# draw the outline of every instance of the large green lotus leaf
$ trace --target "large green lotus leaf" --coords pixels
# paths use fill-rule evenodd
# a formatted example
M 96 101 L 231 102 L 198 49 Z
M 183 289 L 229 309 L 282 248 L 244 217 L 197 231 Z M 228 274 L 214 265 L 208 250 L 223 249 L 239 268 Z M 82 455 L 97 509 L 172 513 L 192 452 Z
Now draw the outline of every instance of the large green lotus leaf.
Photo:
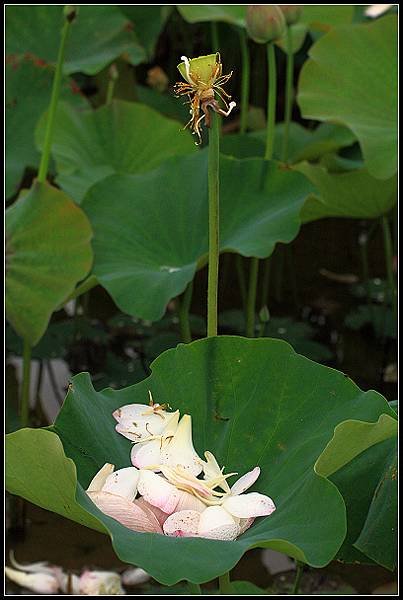
M 39 118 L 49 105 L 53 78 L 53 68 L 44 66 L 40 62 L 29 59 L 7 61 L 6 69 L 6 199 L 16 193 L 21 182 L 26 167 L 37 168 L 40 156 L 35 146 L 34 139 L 34 130 Z M 78 107 L 84 107 L 88 104 L 71 79 L 63 76 L 62 83 L 61 96 L 64 100 L 68 100 Z
M 338 559 L 345 562 L 364 563 L 376 562 L 393 571 L 396 563 L 397 539 L 397 495 L 396 462 L 397 426 L 396 416 L 383 414 L 375 423 L 348 421 L 336 427 L 335 433 L 324 453 L 318 460 L 315 468 L 323 475 L 352 457 L 354 458 L 330 477 L 342 494 L 347 508 L 347 536 L 338 554 Z
M 147 106 L 137 103 L 115 100 L 110 105 L 101 107 L 96 110 L 78 111 L 66 103 L 60 103 L 56 119 L 52 149 L 52 154 L 55 160 L 59 176 L 57 180 L 61 186 L 71 197 L 80 203 L 89 188 L 98 181 L 113 173 L 131 173 L 144 172 L 154 168 L 164 160 L 172 156 L 197 152 L 197 149 L 189 133 L 181 131 L 181 124 L 165 117 Z M 44 136 L 45 114 L 37 128 L 37 142 L 41 147 Z
M 76 500 L 79 505 L 101 521 L 111 536 L 115 551 L 122 560 L 141 566 L 160 582 L 171 585 L 182 579 L 200 583 L 210 580 L 232 568 L 247 550 L 254 547 L 269 547 L 316 567 L 324 566 L 333 558 L 343 541 L 346 532 L 344 503 L 335 485 L 314 471 L 315 462 L 331 438 L 335 427 L 344 419 L 376 420 L 381 413 L 394 414 L 383 397 L 374 391 L 363 392 L 344 374 L 317 364 L 295 353 L 287 343 L 277 340 L 220 336 L 182 345 L 161 355 L 153 364 L 150 377 L 135 385 L 118 391 L 107 389 L 97 393 L 92 388 L 88 374 L 81 374 L 73 378 L 67 398 L 52 429 L 62 440 L 66 456 L 75 462 L 78 480 Z M 192 415 L 194 444 L 200 454 L 208 448 L 227 469 L 242 474 L 259 464 L 262 473 L 253 489 L 271 495 L 278 509 L 268 518 L 260 519 L 234 543 L 193 538 L 170 538 L 155 534 L 141 534 L 130 531 L 112 519 L 100 514 L 83 493 L 92 477 L 105 462 L 111 462 L 118 467 L 129 466 L 130 442 L 114 432 L 113 410 L 125 404 L 147 402 L 149 389 L 159 402 L 169 402 L 173 408 Z M 13 433 L 14 451 L 7 451 L 8 471 L 11 477 L 15 468 L 19 476 L 13 478 L 9 490 L 62 514 L 67 515 L 70 507 L 58 505 L 51 473 L 62 466 L 64 458 L 43 450 L 36 436 L 35 448 L 28 442 L 29 430 Z M 35 475 L 39 460 L 42 474 L 48 474 L 48 483 L 42 478 L 41 485 L 37 485 Z M 73 481 L 68 496 L 73 494 Z
M 397 166 L 397 61 L 396 16 L 391 15 L 369 24 L 359 24 L 335 28 L 313 45 L 309 52 L 310 59 L 305 63 L 301 72 L 299 83 L 298 102 L 304 117 L 341 123 L 349 127 L 358 137 L 369 174 L 384 180 L 395 174 Z
M 36 182 L 30 190 L 22 195 L 6 212 L 6 309 L 7 317 L 17 333 L 32 345 L 36 344 L 44 333 L 52 313 L 72 291 L 77 283 L 87 275 L 92 263 L 92 251 L 90 241 L 92 234 L 91 227 L 86 216 L 80 208 L 62 192 L 48 184 Z
M 98 72 L 118 57 L 123 57 L 135 65 L 145 60 L 145 51 L 139 44 L 130 24 L 116 5 L 80 5 L 76 19 L 72 25 L 66 47 L 66 55 L 63 69 L 66 74 L 81 72 L 92 75 Z M 64 19 L 62 5 L 8 5 L 6 9 L 6 53 L 21 56 L 28 53 L 53 64 L 56 62 L 60 39 L 60 34 Z
M 327 217 L 376 218 L 386 213 L 396 204 L 397 194 L 397 176 L 384 180 L 376 179 L 364 168 L 342 173 L 334 173 L 327 171 L 324 167 L 304 162 L 294 167 L 309 179 L 315 187 L 317 191 L 310 196 L 305 204 L 301 214 L 302 222 L 308 222 Z
M 291 122 L 289 131 L 288 158 L 291 164 L 306 160 L 315 161 L 325 154 L 333 152 L 353 144 L 356 138 L 350 130 L 342 126 L 331 124 L 322 124 L 312 131 L 296 123 Z M 236 134 L 223 136 L 221 144 L 221 153 L 240 158 L 264 156 L 266 141 L 266 130 L 244 134 Z M 281 161 L 284 132 L 284 124 L 280 123 L 275 126 L 273 157 Z
M 354 15 L 354 5 L 304 5 L 302 15 L 300 21 L 308 25 L 311 30 L 325 32 L 336 26 L 347 24 L 352 22 Z
M 244 27 L 245 23 L 246 5 L 177 5 L 177 9 L 185 20 L 190 23 L 210 21 L 220 21 Z
M 153 59 L 156 45 L 159 37 L 172 10 L 172 7 L 168 5 L 137 5 L 120 5 L 119 7 L 123 14 L 132 22 L 133 26 L 134 32 L 147 53 L 147 57 L 150 62 Z
M 91 188 L 82 204 L 94 230 L 94 273 L 100 283 L 105 287 L 121 310 L 138 317 L 154 321 L 162 317 L 169 300 L 181 293 L 192 279 L 198 265 L 206 264 L 208 249 L 207 151 L 201 151 L 191 156 L 173 158 L 147 174 L 110 176 Z M 221 189 L 220 200 L 221 251 L 234 251 L 246 256 L 268 257 L 278 242 L 288 243 L 296 237 L 300 226 L 299 212 L 312 187 L 306 178 L 275 163 L 258 159 L 238 160 L 222 157 L 220 168 Z

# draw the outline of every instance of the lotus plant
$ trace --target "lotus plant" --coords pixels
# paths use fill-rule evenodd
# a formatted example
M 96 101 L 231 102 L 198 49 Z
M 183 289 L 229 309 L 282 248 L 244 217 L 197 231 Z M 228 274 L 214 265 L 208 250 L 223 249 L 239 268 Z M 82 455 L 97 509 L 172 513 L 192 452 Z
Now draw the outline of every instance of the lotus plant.
M 260 474 L 260 468 L 256 467 L 230 487 L 227 480 L 237 473 L 224 474 L 212 452 L 204 452 L 205 461 L 201 459 L 193 445 L 191 416 L 185 414 L 179 421 L 179 411 L 168 412 L 169 406 L 154 403 L 151 392 L 149 392 L 149 405 L 137 404 L 123 406 L 112 414 L 117 421 L 116 431 L 134 443 L 130 454 L 132 465 L 115 471 L 114 465 L 106 463 L 94 477 L 87 490 L 87 494 L 100 510 L 133 531 L 157 533 L 177 537 L 201 537 L 224 540 L 234 540 L 251 526 L 256 517 L 270 515 L 276 508 L 271 498 L 257 492 L 245 493 L 256 481 Z

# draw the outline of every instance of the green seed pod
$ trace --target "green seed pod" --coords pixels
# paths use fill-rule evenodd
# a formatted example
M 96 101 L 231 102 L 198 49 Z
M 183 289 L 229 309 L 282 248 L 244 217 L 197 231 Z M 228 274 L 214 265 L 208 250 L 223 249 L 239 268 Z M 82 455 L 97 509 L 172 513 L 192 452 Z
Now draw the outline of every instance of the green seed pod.
M 270 319 L 270 314 L 267 305 L 264 305 L 259 312 L 259 320 L 263 323 L 267 323 Z
M 246 13 L 246 25 L 248 34 L 256 43 L 265 43 L 272 42 L 282 37 L 285 32 L 286 22 L 283 13 L 277 5 L 248 5 Z
M 303 6 L 301 5 L 279 5 L 280 8 L 285 18 L 287 25 L 291 25 L 297 23 L 300 19 L 302 14 Z
M 204 82 L 209 88 L 215 80 L 217 76 L 220 63 L 218 54 L 217 53 L 185 60 L 178 65 L 178 69 L 185 80 L 189 83 L 195 83 Z

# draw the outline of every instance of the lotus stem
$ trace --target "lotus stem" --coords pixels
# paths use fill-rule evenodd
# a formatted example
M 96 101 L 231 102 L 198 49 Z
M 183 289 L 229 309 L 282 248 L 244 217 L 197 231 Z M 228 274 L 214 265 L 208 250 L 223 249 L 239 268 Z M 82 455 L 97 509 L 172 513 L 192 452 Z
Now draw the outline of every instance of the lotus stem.
M 242 65 L 241 95 L 240 112 L 240 133 L 243 134 L 246 132 L 248 124 L 249 95 L 250 85 L 250 60 L 248 43 L 246 34 L 243 29 L 239 29 L 240 45 L 241 49 Z
M 285 91 L 285 103 L 284 126 L 284 131 L 282 151 L 282 158 L 283 162 L 288 163 L 288 155 L 289 133 L 292 112 L 293 94 L 293 82 L 294 60 L 292 30 L 290 26 L 286 26 L 286 33 L 287 55 Z
M 268 76 L 268 93 L 267 116 L 267 132 L 266 143 L 265 160 L 271 160 L 273 156 L 274 142 L 274 134 L 276 110 L 277 83 L 276 64 L 274 43 L 267 43 Z
M 181 299 L 178 298 L 178 313 L 181 335 L 183 343 L 190 343 L 192 339 L 190 324 L 189 319 L 189 314 L 192 297 L 193 289 L 193 280 L 188 285 Z
M 300 583 L 304 568 L 304 564 L 300 561 L 296 561 L 296 567 L 297 567 L 295 580 L 294 581 L 293 589 L 292 590 L 291 595 L 297 595 L 298 593 Z
M 254 337 L 255 331 L 255 313 L 256 299 L 258 278 L 259 262 L 259 258 L 252 258 L 250 262 L 250 267 L 249 282 L 247 303 L 246 316 L 246 337 Z
M 226 573 L 220 576 L 219 579 L 219 589 L 220 595 L 231 595 L 231 590 L 230 577 L 229 572 L 226 572 Z
M 397 317 L 397 293 L 396 286 L 394 278 L 393 269 L 393 247 L 389 221 L 385 214 L 382 218 L 382 224 L 385 256 L 387 276 L 389 292 L 389 296 L 393 312 L 393 315 L 396 320 Z
M 219 257 L 219 116 L 211 110 L 211 125 L 209 135 L 208 176 L 209 208 L 209 251 L 208 274 L 207 315 L 207 337 L 217 336 L 218 304 L 218 279 Z
M 188 582 L 188 586 L 190 594 L 193 595 L 201 595 L 202 593 L 201 588 L 199 584 L 191 583 L 193 582 Z
M 44 141 L 42 154 L 37 179 L 37 181 L 41 183 L 45 182 L 48 170 L 53 134 L 56 113 L 61 87 L 61 83 L 66 43 L 72 20 L 65 17 L 63 26 L 61 36 L 55 73 L 53 83 L 50 103 L 47 117 Z
M 21 397 L 20 410 L 21 426 L 26 428 L 29 424 L 29 408 L 30 390 L 31 368 L 31 346 L 26 338 L 23 341 L 23 366 L 22 389 Z
M 241 255 L 237 254 L 235 257 L 235 263 L 238 279 L 239 286 L 241 295 L 242 301 L 243 310 L 246 311 L 246 294 L 247 296 L 245 278 L 244 267 Z
M 219 42 L 218 25 L 216 21 L 212 21 L 211 24 L 211 36 L 212 48 L 212 52 L 217 52 L 219 49 Z

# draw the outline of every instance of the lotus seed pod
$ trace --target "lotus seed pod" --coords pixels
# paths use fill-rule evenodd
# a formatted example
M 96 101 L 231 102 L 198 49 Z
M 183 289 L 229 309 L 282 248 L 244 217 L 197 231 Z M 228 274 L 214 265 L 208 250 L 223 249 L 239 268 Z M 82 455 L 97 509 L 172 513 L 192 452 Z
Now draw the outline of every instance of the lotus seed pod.
M 178 65 L 178 69 L 184 79 L 190 83 L 194 83 L 199 84 L 204 82 L 209 88 L 214 81 L 217 75 L 217 65 L 219 65 L 219 60 L 216 53 L 185 60 Z
M 277 5 L 250 5 L 247 7 L 246 18 L 246 25 L 248 34 L 256 43 L 269 43 L 281 38 L 285 31 L 286 23 L 283 13 Z
M 78 10 L 76 6 L 72 5 L 65 5 L 64 10 L 64 15 L 65 19 L 71 23 L 76 18 Z
M 292 25 L 298 22 L 301 17 L 303 7 L 300 5 L 279 5 L 280 9 L 284 16 L 287 25 Z

